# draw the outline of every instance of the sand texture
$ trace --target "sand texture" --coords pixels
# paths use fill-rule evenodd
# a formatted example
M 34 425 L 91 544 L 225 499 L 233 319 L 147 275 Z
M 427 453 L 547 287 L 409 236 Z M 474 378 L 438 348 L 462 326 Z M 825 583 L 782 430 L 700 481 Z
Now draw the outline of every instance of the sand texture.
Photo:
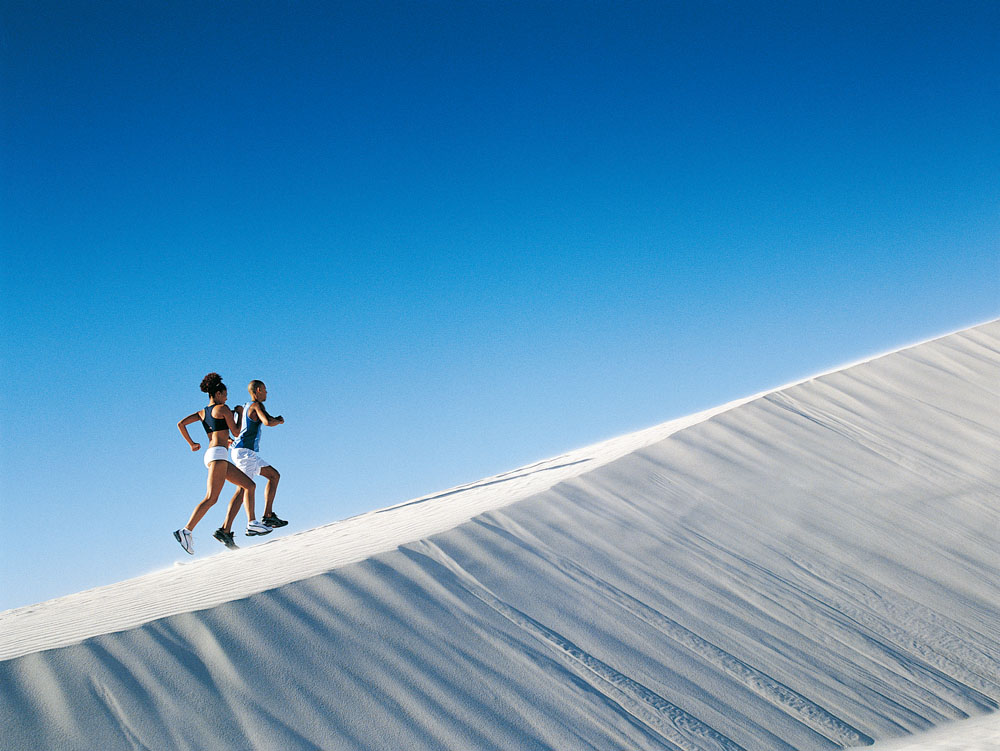
M 403 750 L 663 749 L 688 751 L 825 749 L 882 743 L 971 717 L 974 727 L 997 741 L 1000 724 L 985 716 L 1000 706 L 1000 322 L 992 322 L 773 391 L 485 480 L 233 553 L 226 552 L 127 582 L 0 614 L 0 749 L 161 750 L 172 749 L 368 749 Z

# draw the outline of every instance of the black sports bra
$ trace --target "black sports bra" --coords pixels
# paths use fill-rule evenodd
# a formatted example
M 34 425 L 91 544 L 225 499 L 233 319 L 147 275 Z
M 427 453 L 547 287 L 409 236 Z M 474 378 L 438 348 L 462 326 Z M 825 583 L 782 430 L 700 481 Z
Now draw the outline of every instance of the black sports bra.
M 207 434 L 220 431 L 228 431 L 228 424 L 225 418 L 216 418 L 212 416 L 212 411 L 213 407 L 218 405 L 209 404 L 204 411 L 205 416 L 201 421 L 204 428 Z

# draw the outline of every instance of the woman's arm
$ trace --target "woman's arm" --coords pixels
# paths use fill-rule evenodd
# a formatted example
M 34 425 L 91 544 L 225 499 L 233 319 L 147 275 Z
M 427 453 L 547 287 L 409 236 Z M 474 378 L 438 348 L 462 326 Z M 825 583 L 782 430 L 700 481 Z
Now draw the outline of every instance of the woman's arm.
M 192 451 L 197 451 L 201 449 L 200 445 L 192 440 L 186 426 L 201 420 L 200 412 L 196 412 L 179 421 L 177 425 L 183 437 L 190 446 Z
M 220 405 L 223 409 L 228 428 L 233 436 L 239 436 L 239 428 L 237 420 L 232 410 L 226 405 Z

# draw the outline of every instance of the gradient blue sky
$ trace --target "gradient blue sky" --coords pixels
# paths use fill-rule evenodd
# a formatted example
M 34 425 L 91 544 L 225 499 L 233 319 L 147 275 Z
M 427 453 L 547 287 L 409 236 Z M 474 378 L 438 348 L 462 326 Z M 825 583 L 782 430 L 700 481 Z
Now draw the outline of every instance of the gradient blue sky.
M 0 359 L 0 502 L 6 535 L 0 550 L 0 610 L 143 574 L 186 557 L 171 536 L 204 493 L 205 468 L 177 434 L 176 420 L 204 405 L 198 382 L 211 369 L 223 374 L 235 405 L 252 377 L 268 382 L 271 410 L 288 421 L 264 433 L 261 450 L 284 474 L 276 507 L 294 532 L 483 477 L 1000 315 L 1000 4 L 993 2 L 394 2 L 7 2 L 0 11 L 3 107 L 0 116 Z M 221 549 L 209 536 L 224 512 L 219 505 L 196 530 L 199 556 Z

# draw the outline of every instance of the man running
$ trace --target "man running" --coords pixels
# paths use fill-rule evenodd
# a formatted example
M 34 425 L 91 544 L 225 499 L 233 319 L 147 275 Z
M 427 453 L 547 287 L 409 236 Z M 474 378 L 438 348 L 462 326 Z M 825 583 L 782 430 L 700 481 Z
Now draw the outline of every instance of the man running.
M 267 388 L 261 380 L 252 380 L 248 386 L 248 391 L 253 400 L 245 405 L 239 426 L 240 430 L 238 436 L 231 446 L 230 454 L 233 463 L 251 478 L 258 474 L 268 480 L 265 492 L 266 503 L 261 522 L 269 528 L 284 527 L 288 522 L 279 518 L 273 511 L 273 503 L 280 476 L 279 472 L 258 454 L 262 426 L 274 426 L 284 424 L 284 419 L 280 416 L 273 417 L 265 410 L 264 403 L 267 398 Z M 240 488 L 232 499 L 229 512 L 232 518 L 226 520 L 230 526 L 237 515 L 239 506 L 236 502 L 239 496 L 246 492 Z M 260 533 L 252 531 L 248 526 L 247 535 L 251 536 Z

